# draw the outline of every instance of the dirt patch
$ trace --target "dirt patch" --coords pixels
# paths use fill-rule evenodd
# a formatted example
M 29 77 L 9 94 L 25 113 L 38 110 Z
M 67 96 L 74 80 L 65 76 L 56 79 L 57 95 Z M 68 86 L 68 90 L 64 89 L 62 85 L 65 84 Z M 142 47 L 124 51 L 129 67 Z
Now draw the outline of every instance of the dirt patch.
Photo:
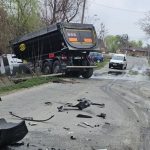
M 0 80 L 0 87 L 11 86 L 9 85 L 14 85 L 14 82 L 8 77 L 2 77 L 1 75 Z

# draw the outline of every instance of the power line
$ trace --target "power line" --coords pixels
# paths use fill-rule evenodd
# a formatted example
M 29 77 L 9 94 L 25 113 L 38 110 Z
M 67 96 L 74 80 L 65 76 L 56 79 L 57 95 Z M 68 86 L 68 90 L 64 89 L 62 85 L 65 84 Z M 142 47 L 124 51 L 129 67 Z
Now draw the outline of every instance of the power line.
M 134 13 L 141 13 L 139 14 L 143 13 L 143 14 L 147 12 L 143 11 L 141 11 L 133 10 L 125 8 L 114 7 L 103 4 L 97 3 L 93 2 L 95 3 L 91 3 L 94 5 L 98 6 L 98 5 L 103 7 L 117 10 L 129 12 Z

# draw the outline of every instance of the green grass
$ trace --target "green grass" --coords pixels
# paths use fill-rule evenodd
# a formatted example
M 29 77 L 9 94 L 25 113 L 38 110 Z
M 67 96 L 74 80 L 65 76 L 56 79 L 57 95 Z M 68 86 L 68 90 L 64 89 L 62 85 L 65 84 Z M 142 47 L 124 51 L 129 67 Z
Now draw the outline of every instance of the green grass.
M 16 84 L 9 85 L 3 86 L 5 87 L 0 87 L 0 94 L 4 94 L 9 92 L 14 91 L 25 88 L 29 88 L 35 86 L 46 83 L 56 80 L 61 80 L 60 78 L 56 77 L 34 77 L 32 78 L 27 80 Z
M 99 62 L 98 64 L 98 62 L 96 63 L 97 69 L 101 69 L 102 68 L 108 63 L 110 59 L 109 58 L 105 58 L 103 62 Z

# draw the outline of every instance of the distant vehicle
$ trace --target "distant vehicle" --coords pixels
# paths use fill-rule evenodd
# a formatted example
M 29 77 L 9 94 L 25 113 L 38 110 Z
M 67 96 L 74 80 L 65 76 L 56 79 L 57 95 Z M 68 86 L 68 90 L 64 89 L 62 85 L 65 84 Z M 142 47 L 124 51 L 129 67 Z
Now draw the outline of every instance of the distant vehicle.
M 68 75 L 74 76 L 78 77 L 78 76 L 82 75 L 83 78 L 90 78 L 93 73 L 93 69 L 97 66 L 93 66 L 88 58 L 89 53 L 92 51 L 98 51 L 98 42 L 95 29 L 93 25 L 91 24 L 68 23 L 62 23 L 62 22 L 47 27 L 38 31 L 27 34 L 12 41 L 11 42 L 11 46 L 13 50 L 17 57 L 30 63 L 34 69 L 35 70 L 39 69 L 39 70 L 45 74 L 58 73 L 65 73 Z
M 103 62 L 104 58 L 103 54 L 98 52 L 90 52 L 89 56 L 90 60 L 92 60 L 94 62 Z
M 109 68 L 113 68 L 126 69 L 127 68 L 127 64 L 126 55 L 124 54 L 114 54 L 112 57 L 112 58 L 109 63 Z

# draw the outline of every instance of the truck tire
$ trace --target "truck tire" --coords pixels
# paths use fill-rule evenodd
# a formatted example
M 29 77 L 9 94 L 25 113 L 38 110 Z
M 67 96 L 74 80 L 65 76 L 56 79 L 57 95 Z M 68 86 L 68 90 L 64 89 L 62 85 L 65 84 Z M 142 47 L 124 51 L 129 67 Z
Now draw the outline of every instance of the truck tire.
M 76 77 L 76 78 L 80 77 L 81 74 L 80 71 L 72 71 L 71 74 L 72 77 Z
M 127 68 L 127 64 L 124 69 L 126 70 Z
M 73 77 L 77 78 L 80 77 L 81 73 L 80 71 L 68 71 L 70 72 L 65 72 L 65 76 L 68 77 Z
M 43 73 L 46 74 L 51 74 L 51 64 L 50 66 L 49 62 L 45 62 L 43 68 Z
M 109 68 L 111 68 L 111 65 L 109 63 Z
M 122 64 L 121 69 L 122 70 L 124 70 L 124 66 Z
M 60 62 L 61 61 L 55 60 L 53 64 L 52 73 L 56 74 L 61 72 L 61 67 Z
M 93 68 L 89 68 L 91 69 L 85 69 L 87 70 L 83 72 L 82 75 L 83 78 L 90 78 L 93 74 Z

